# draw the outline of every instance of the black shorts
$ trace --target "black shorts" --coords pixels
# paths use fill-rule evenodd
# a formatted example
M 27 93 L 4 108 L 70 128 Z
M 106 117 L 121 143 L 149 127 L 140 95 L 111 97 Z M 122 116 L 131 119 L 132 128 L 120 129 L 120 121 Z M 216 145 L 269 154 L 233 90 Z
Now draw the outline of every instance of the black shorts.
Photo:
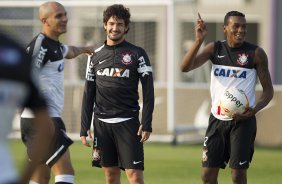
M 102 121 L 101 122 L 98 118 L 94 118 L 94 137 L 92 157 L 92 166 L 101 167 L 119 167 L 124 170 L 125 169 L 137 169 L 144 170 L 144 156 L 143 143 L 140 142 L 142 136 L 138 136 L 137 133 L 140 125 L 139 118 L 133 118 L 129 120 L 118 123 L 106 123 Z
M 73 142 L 65 133 L 66 129 L 64 123 L 60 117 L 53 117 L 52 119 L 55 126 L 55 136 L 49 139 L 52 139 L 52 146 L 48 154 L 48 159 L 45 160 L 45 164 L 51 167 L 55 164 L 58 159 L 65 153 L 68 148 Z M 31 154 L 29 154 L 31 147 L 31 142 L 35 137 L 35 133 L 32 124 L 32 118 L 21 118 L 21 132 L 22 140 L 27 147 L 27 152 L 29 156 Z
M 203 153 L 202 166 L 210 168 L 214 167 L 219 168 L 225 168 L 229 161 L 229 167 L 233 169 L 247 169 L 252 159 L 254 151 L 254 145 L 256 134 L 256 120 L 255 116 L 247 120 L 235 123 L 234 121 L 223 121 L 216 118 L 212 115 L 210 115 L 208 129 L 207 129 L 203 147 Z

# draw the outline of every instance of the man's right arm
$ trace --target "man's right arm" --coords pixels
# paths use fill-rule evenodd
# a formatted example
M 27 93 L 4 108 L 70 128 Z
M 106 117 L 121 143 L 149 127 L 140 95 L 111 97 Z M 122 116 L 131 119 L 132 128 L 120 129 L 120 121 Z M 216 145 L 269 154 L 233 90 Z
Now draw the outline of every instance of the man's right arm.
M 68 46 L 68 52 L 66 56 L 67 59 L 71 59 L 77 57 L 79 55 L 84 53 L 87 54 L 91 55 L 94 54 L 94 46 L 79 47 L 73 46 Z
M 90 129 L 93 115 L 93 111 L 96 94 L 96 90 L 95 73 L 94 66 L 92 62 L 91 63 L 91 58 L 93 57 L 89 56 L 88 59 L 87 67 L 86 72 L 86 80 L 84 90 L 83 98 L 82 102 L 81 117 L 81 129 L 80 134 L 81 140 L 83 144 L 89 147 L 90 146 L 87 141 L 86 138 L 88 135 L 91 139 L 92 138 L 91 136 Z
M 93 110 L 95 98 L 96 88 L 94 83 L 90 81 L 86 81 L 84 91 L 82 104 L 81 115 L 81 125 L 80 136 L 82 144 L 88 147 L 91 147 L 86 138 L 88 137 L 93 140 L 90 130 L 93 114 Z
M 92 120 L 93 111 L 96 89 L 94 82 L 90 81 L 86 81 L 85 84 L 83 98 L 82 102 L 81 117 L 81 127 L 80 136 L 88 136 L 88 134 L 87 132 L 90 128 Z
M 198 52 L 207 34 L 207 31 L 206 26 L 204 22 L 201 18 L 199 14 L 198 15 L 198 19 L 194 29 L 195 33 L 195 40 L 193 44 L 186 53 L 183 58 L 182 64 L 181 67 L 182 72 L 188 72 L 194 69 L 199 67 L 205 63 L 210 57 L 213 51 L 213 43 L 207 45 L 201 53 L 197 55 Z

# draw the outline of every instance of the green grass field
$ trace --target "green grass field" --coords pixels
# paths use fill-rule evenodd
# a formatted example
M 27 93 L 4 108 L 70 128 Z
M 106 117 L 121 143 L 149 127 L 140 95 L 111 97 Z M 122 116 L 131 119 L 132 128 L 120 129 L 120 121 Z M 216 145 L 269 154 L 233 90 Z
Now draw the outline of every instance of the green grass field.
M 159 144 L 147 143 L 145 146 L 145 184 L 200 184 L 201 182 L 200 176 L 201 170 L 201 158 L 202 154 L 201 149 L 201 145 L 184 145 L 172 146 L 169 144 Z M 276 184 L 281 183 L 282 179 L 282 163 L 281 165 L 282 148 L 264 148 L 256 147 L 256 150 L 252 164 L 248 172 L 248 184 Z M 91 149 L 83 146 L 79 142 L 75 142 L 71 148 L 71 155 L 76 174 L 75 181 L 76 184 L 104 184 L 104 176 L 101 169 L 91 167 Z M 20 169 L 22 165 L 22 160 L 24 159 L 25 151 L 23 144 L 19 141 L 14 141 L 13 139 L 11 148 L 15 158 L 17 166 Z M 219 176 L 219 184 L 231 184 L 230 169 L 226 168 L 225 170 L 221 170 Z M 122 174 L 122 184 L 128 183 L 123 172 Z M 54 183 L 53 180 L 49 183 Z

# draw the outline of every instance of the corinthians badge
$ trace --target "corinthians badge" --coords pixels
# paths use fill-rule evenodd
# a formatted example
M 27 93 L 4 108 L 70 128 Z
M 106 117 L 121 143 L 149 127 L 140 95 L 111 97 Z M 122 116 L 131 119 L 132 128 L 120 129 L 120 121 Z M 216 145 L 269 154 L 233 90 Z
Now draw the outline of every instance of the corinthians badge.
M 100 155 L 100 151 L 96 148 L 94 148 L 92 154 L 92 161 L 97 161 L 101 159 Z
M 244 53 L 242 54 L 238 54 L 239 58 L 237 59 L 237 63 L 240 65 L 246 65 L 248 62 L 248 55 Z
M 123 52 L 122 55 L 122 62 L 124 65 L 128 65 L 132 63 L 132 57 L 131 59 L 132 54 L 129 52 Z

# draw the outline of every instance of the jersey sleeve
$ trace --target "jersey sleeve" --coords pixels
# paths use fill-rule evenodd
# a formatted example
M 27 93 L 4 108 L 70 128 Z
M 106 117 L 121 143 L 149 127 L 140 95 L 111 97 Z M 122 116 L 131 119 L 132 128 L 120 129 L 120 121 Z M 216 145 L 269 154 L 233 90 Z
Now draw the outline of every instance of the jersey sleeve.
M 61 48 L 64 59 L 67 55 L 69 50 L 69 47 L 67 45 L 63 44 L 61 44 Z
M 86 79 L 83 96 L 81 114 L 81 127 L 80 136 L 87 136 L 87 132 L 90 128 L 92 120 L 93 111 L 96 94 L 96 87 L 95 76 L 94 67 L 91 60 L 92 56 L 88 56 L 88 59 L 86 73 Z
M 29 58 L 31 59 L 33 66 L 33 70 L 34 68 L 35 72 L 39 72 L 43 66 L 47 63 L 48 59 L 47 55 L 48 49 L 48 48 L 44 41 L 45 37 L 44 35 L 40 34 L 28 45 L 28 46 L 26 50 Z
M 152 68 L 148 57 L 146 53 L 142 48 L 138 55 L 139 66 L 137 70 L 139 74 L 142 86 L 143 102 L 142 119 L 141 124 L 142 122 L 143 131 L 147 131 L 152 132 L 152 116 L 154 108 L 154 86 L 153 81 Z

